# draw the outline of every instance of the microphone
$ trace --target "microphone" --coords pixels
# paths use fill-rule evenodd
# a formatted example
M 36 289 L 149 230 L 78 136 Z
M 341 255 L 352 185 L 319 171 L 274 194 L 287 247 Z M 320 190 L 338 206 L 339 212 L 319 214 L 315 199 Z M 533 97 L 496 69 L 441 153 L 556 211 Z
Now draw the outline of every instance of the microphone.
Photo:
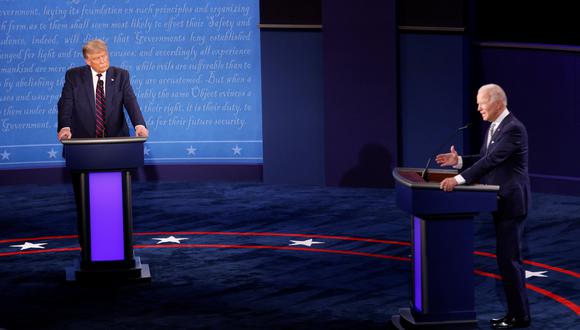
M 451 139 L 457 134 L 465 129 L 469 128 L 472 124 L 473 123 L 469 123 L 465 125 L 456 129 L 450 136 L 431 153 L 423 170 L 421 173 L 421 177 L 424 181 L 428 181 L 428 168 L 431 162 L 433 155 L 439 150 L 446 144 L 448 144 Z

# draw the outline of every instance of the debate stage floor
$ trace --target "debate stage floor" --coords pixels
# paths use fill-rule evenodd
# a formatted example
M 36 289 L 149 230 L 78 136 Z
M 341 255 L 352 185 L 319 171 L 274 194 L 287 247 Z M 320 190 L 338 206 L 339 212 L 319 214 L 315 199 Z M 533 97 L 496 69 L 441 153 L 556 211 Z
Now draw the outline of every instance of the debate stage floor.
M 104 286 L 85 286 L 65 281 L 65 270 L 79 255 L 72 187 L 68 185 L 48 185 L 0 186 L 0 329 L 360 329 L 387 329 L 392 315 L 408 305 L 410 276 L 409 216 L 396 208 L 393 189 L 329 188 L 311 186 L 269 185 L 254 183 L 210 183 L 164 182 L 162 183 L 133 183 L 134 231 L 135 252 L 151 269 L 151 282 Z M 533 322 L 531 329 L 580 329 L 580 197 L 533 193 L 533 210 L 528 217 L 524 247 Z M 488 318 L 501 315 L 506 308 L 494 258 L 493 226 L 490 215 L 483 214 L 475 220 L 474 270 L 477 314 L 480 329 L 488 329 Z

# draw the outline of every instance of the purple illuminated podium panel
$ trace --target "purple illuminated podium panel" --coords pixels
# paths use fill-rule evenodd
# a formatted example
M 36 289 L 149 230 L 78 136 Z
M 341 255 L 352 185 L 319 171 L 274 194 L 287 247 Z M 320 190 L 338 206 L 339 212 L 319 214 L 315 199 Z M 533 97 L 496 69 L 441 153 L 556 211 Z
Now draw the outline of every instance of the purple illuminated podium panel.
M 93 261 L 120 261 L 124 260 L 124 235 L 122 173 L 120 172 L 95 172 L 89 174 L 89 197 L 90 231 L 91 253 L 90 259 Z
M 445 178 L 455 176 L 458 171 L 450 170 L 430 170 L 428 183 L 421 178 L 421 169 L 397 168 L 392 172 L 395 180 L 397 206 L 411 215 L 412 263 L 412 289 L 410 307 L 399 309 L 399 314 L 392 317 L 392 324 L 399 329 L 441 328 L 446 329 L 477 329 L 475 306 L 473 258 L 473 219 L 478 213 L 495 211 L 497 207 L 497 193 L 500 186 L 475 184 L 456 187 L 453 192 L 445 192 L 439 189 L 439 183 Z
M 140 259 L 134 256 L 132 240 L 132 218 L 131 175 L 130 170 L 142 166 L 144 162 L 144 143 L 147 138 L 131 137 L 120 137 L 118 138 L 74 139 L 62 141 L 67 166 L 71 171 L 75 191 L 81 252 L 80 264 L 67 269 L 67 280 L 105 281 L 110 280 L 149 280 L 150 276 L 148 265 L 140 263 Z

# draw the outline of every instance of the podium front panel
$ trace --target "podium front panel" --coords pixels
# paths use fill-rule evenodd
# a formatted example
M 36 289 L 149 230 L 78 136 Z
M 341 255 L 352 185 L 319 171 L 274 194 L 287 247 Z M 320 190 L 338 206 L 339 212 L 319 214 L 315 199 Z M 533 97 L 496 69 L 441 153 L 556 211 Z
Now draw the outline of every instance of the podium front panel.
M 398 206 L 403 210 L 411 214 L 424 216 L 425 215 L 432 216 L 450 214 L 466 214 L 484 212 L 491 212 L 497 210 L 497 193 L 494 191 L 464 191 L 458 190 L 451 193 L 446 193 L 439 189 L 412 189 L 400 184 L 396 184 L 396 201 Z
M 124 221 L 122 176 L 122 172 L 94 172 L 89 174 L 89 205 L 91 256 L 91 261 L 118 261 L 124 259 Z
M 419 320 L 424 315 L 428 315 L 428 319 L 434 320 L 442 315 L 448 319 L 466 319 L 475 318 L 473 268 L 473 223 L 470 218 L 455 218 L 432 220 L 426 220 L 413 215 L 412 219 L 413 283 L 412 305 L 414 309 L 414 314 Z
M 413 257 L 413 299 L 412 304 L 415 309 L 420 312 L 423 312 L 423 259 L 424 261 L 423 251 L 422 236 L 421 219 L 414 216 L 412 219 L 413 222 L 412 227 L 412 235 L 413 239 L 412 243 Z

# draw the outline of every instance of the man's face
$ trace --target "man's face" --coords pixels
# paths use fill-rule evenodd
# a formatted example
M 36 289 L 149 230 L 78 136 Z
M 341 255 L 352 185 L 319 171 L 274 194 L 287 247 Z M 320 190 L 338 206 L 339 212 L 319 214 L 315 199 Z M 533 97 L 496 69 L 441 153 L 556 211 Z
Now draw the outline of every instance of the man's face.
M 87 53 L 85 60 L 88 65 L 95 71 L 99 73 L 102 73 L 108 70 L 110 64 L 109 61 L 109 56 L 107 51 L 97 51 L 99 52 Z
M 491 101 L 491 97 L 488 91 L 484 91 L 478 93 L 477 97 L 478 111 L 481 115 L 484 121 L 492 122 L 499 117 L 503 108 L 502 102 L 498 101 Z

